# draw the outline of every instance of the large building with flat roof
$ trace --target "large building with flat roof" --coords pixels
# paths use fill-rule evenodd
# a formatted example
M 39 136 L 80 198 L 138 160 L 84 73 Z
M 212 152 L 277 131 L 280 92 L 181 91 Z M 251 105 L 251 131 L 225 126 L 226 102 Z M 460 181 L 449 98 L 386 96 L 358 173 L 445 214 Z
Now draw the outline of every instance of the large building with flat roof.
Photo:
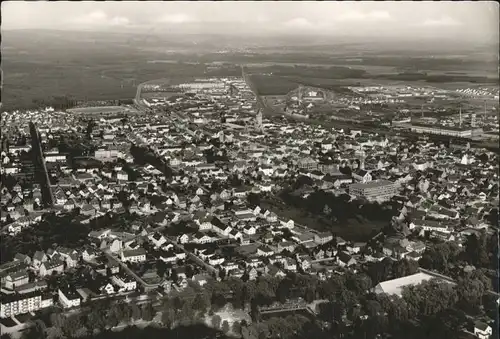
M 36 311 L 40 309 L 52 306 L 53 302 L 52 295 L 48 294 L 45 294 L 40 291 L 34 291 L 29 293 L 23 294 L 13 293 L 15 294 L 0 294 L 0 318 L 6 318 L 20 314 Z
M 468 138 L 472 137 L 474 135 L 478 135 L 482 133 L 482 128 L 474 128 L 469 126 L 464 128 L 458 127 L 438 125 L 437 124 L 433 125 L 412 122 L 409 126 L 410 130 L 416 133 L 421 133 L 441 135 L 453 137 Z
M 349 185 L 349 194 L 354 195 L 358 197 L 363 197 L 371 201 L 384 201 L 388 200 L 398 193 L 399 185 L 393 182 L 386 180 L 377 180 L 364 183 L 357 183 Z
M 403 289 L 406 287 L 418 285 L 425 281 L 428 281 L 432 279 L 435 279 L 441 282 L 445 282 L 451 284 L 455 284 L 450 278 L 436 274 L 432 274 L 432 272 L 422 270 L 415 274 L 399 278 L 385 281 L 379 283 L 373 290 L 374 293 L 379 294 L 396 295 L 401 297 Z

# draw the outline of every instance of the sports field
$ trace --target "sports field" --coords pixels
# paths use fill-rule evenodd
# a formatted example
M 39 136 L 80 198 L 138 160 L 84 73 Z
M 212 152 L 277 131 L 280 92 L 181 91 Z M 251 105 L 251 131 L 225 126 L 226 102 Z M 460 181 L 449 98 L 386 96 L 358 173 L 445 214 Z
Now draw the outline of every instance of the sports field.
M 66 110 L 71 113 L 82 114 L 97 114 L 101 113 L 104 114 L 108 114 L 126 112 L 133 112 L 134 110 L 128 107 L 120 106 L 100 106 L 98 107 L 87 107 L 70 109 Z

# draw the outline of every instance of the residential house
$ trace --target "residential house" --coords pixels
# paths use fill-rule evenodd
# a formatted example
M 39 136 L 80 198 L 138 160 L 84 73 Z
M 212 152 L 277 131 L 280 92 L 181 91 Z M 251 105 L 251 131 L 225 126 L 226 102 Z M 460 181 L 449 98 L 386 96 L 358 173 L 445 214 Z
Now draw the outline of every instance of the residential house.
M 111 279 L 113 283 L 119 287 L 120 288 L 119 292 L 129 291 L 133 291 L 137 288 L 137 284 L 135 280 L 131 278 L 124 274 L 116 274 L 118 275 L 113 275 Z
M 209 265 L 214 266 L 220 265 L 225 261 L 224 257 L 215 255 L 211 257 L 208 260 Z
M 259 246 L 257 249 L 257 255 L 260 256 L 264 256 L 268 257 L 274 254 L 274 251 L 270 248 L 266 246 Z
M 21 253 L 17 253 L 14 257 L 14 261 L 18 261 L 24 264 L 29 265 L 31 264 L 31 259 L 30 257 L 26 255 Z
M 285 241 L 278 243 L 277 248 L 278 248 L 278 252 L 282 252 L 282 251 L 286 250 L 290 252 L 294 252 L 295 248 L 296 245 L 292 242 L 288 241 Z
M 184 244 L 188 242 L 189 242 L 189 236 L 187 234 L 183 234 L 177 238 L 177 242 L 180 244 Z
M 158 232 L 155 232 L 155 233 L 149 236 L 149 240 L 153 243 L 154 246 L 158 248 L 164 245 L 167 241 L 167 240 L 163 235 Z
M 59 302 L 63 308 L 69 308 L 76 307 L 80 306 L 81 298 L 79 294 L 73 291 L 68 288 L 59 288 L 58 290 Z
M 80 210 L 80 214 L 88 216 L 95 216 L 96 214 L 96 209 L 90 204 L 84 204 L 81 208 Z
M 353 179 L 357 181 L 362 183 L 366 183 L 372 181 L 372 177 L 369 171 L 367 171 L 363 169 L 358 169 L 354 171 L 353 170 L 352 175 Z
M 480 321 L 476 321 L 474 324 L 474 335 L 481 339 L 489 339 L 492 335 L 492 328 L 488 325 L 485 323 Z
M 37 269 L 41 266 L 41 264 L 47 261 L 48 259 L 47 255 L 43 252 L 39 251 L 36 251 L 33 256 L 32 266 Z
M 204 244 L 213 242 L 215 239 L 211 237 L 204 233 L 198 232 L 193 236 L 192 237 L 192 242 L 199 244 Z
M 124 171 L 123 170 L 118 172 L 117 173 L 117 180 L 120 181 L 128 181 L 128 174 Z
M 196 282 L 201 286 L 203 286 L 207 283 L 208 279 L 208 276 L 205 274 L 195 274 L 197 275 L 193 275 L 192 280 Z
M 353 257 L 346 252 L 344 251 L 342 251 L 337 254 L 337 264 L 341 266 L 342 267 L 349 267 L 356 264 L 357 262 Z
M 296 261 L 290 258 L 286 258 L 284 266 L 284 270 L 285 269 L 289 271 L 295 271 L 297 270 L 297 266 Z
M 249 280 L 254 280 L 256 279 L 258 275 L 258 271 L 253 267 L 248 271 Z
M 54 260 L 53 260 L 42 263 L 39 270 L 39 275 L 42 277 L 54 274 L 55 273 L 60 273 L 64 272 L 64 262 L 58 259 Z
M 333 240 L 333 236 L 331 233 L 327 232 L 322 232 L 324 233 L 319 233 L 314 235 L 314 241 L 318 244 L 323 245 L 321 244 L 325 244 Z
M 8 289 L 13 290 L 20 286 L 27 284 L 29 281 L 28 273 L 27 272 L 23 270 L 19 270 L 8 275 L 5 279 L 5 287 Z
M 96 258 L 97 254 L 97 253 L 93 248 L 89 247 L 82 252 L 82 257 L 84 261 L 92 261 Z
M 108 295 L 113 294 L 117 292 L 115 286 L 114 286 L 110 283 L 105 284 L 107 285 L 102 286 L 99 290 L 104 293 Z
M 243 234 L 239 231 L 235 229 L 233 229 L 229 232 L 229 236 L 232 240 L 233 239 L 237 240 L 242 238 L 243 236 Z
M 121 258 L 122 262 L 142 262 L 146 261 L 146 253 L 145 249 L 141 248 L 139 248 L 135 250 L 122 250 L 121 253 Z
M 254 226 L 248 225 L 244 227 L 243 232 L 244 233 L 248 235 L 252 235 L 256 234 L 256 228 Z
M 346 248 L 349 252 L 354 253 L 359 253 L 366 245 L 366 243 L 356 242 L 351 245 L 348 245 Z

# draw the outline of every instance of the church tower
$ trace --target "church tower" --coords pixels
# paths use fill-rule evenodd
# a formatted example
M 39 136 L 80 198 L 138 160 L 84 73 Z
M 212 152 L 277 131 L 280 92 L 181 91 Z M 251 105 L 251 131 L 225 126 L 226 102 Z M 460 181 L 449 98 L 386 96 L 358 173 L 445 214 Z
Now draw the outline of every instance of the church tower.
M 262 110 L 259 108 L 257 112 L 257 113 L 255 121 L 255 127 L 257 131 L 261 132 L 265 131 L 263 130 L 262 115 Z

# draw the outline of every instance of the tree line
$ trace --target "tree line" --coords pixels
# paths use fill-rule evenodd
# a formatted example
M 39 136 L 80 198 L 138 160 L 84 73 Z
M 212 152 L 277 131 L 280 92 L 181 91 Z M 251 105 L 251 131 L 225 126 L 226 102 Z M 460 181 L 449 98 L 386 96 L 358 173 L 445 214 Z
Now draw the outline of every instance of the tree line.
M 39 99 L 33 99 L 32 102 L 36 107 L 51 107 L 57 110 L 65 110 L 73 108 L 77 106 L 79 102 L 75 98 L 68 96 L 53 96 L 49 98 Z
M 383 270 L 386 276 L 396 277 L 413 273 L 416 267 L 408 262 L 391 263 L 387 260 L 367 272 L 336 274 L 324 281 L 314 276 L 290 273 L 283 279 L 260 275 L 256 280 L 228 278 L 221 281 L 211 280 L 203 287 L 191 282 L 184 291 L 171 293 L 161 298 L 155 298 L 152 292 L 153 301 L 142 305 L 105 300 L 91 301 L 83 306 L 81 312 L 68 315 L 47 310 L 46 316 L 36 320 L 35 326 L 25 333 L 23 339 L 38 338 L 65 338 L 84 337 L 100 333 L 101 336 L 115 326 L 150 322 L 161 312 L 156 321 L 168 330 L 197 326 L 208 319 L 213 327 L 225 333 L 236 333 L 247 339 L 268 338 L 297 338 L 312 335 L 323 338 L 352 338 L 375 337 L 379 334 L 388 334 L 399 337 L 411 330 L 413 339 L 428 333 L 433 333 L 430 338 L 456 337 L 461 326 L 468 324 L 466 314 L 482 314 L 483 308 L 488 315 L 494 315 L 497 308 L 495 297 L 488 294 L 484 279 L 479 270 L 464 275 L 454 284 L 432 280 L 419 285 L 404 288 L 400 297 L 374 294 L 369 291 L 376 283 L 371 277 L 377 270 Z M 295 313 L 285 318 L 273 317 L 265 319 L 260 312 L 261 307 L 276 302 L 285 302 L 302 297 L 307 303 L 321 298 L 326 301 L 319 305 L 317 317 L 312 319 Z M 230 324 L 223 321 L 216 313 L 229 304 L 234 308 L 249 311 L 253 323 L 241 321 Z M 345 326 L 350 323 L 354 326 Z

